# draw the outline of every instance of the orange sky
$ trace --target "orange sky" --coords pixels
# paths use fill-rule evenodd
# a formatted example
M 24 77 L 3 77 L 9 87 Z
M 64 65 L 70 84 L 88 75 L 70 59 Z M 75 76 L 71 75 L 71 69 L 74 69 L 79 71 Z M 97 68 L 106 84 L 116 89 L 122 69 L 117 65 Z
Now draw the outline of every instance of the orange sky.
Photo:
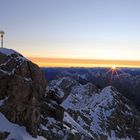
M 82 59 L 71 59 L 55 58 L 40 58 L 32 57 L 28 57 L 28 59 L 32 61 L 42 67 L 107 67 L 114 66 L 114 65 L 118 67 L 140 67 L 140 61 L 135 61 L 119 60 L 98 60 Z

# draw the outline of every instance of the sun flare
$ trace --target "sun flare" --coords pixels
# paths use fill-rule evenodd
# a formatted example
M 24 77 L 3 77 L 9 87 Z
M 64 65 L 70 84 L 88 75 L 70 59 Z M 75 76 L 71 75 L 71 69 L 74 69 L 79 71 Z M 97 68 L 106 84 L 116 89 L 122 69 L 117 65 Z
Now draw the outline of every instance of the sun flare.
M 114 71 L 116 69 L 116 65 L 113 65 L 112 68 Z

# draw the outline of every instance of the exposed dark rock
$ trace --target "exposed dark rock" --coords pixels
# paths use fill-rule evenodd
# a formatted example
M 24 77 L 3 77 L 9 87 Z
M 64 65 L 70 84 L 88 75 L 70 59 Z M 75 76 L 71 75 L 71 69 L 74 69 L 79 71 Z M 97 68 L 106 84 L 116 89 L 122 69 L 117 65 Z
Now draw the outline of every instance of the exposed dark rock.
M 8 136 L 10 133 L 8 132 L 0 132 L 0 140 L 5 140 Z
M 76 134 L 70 133 L 68 136 L 67 140 L 81 140 L 81 138 L 79 134 L 77 132 Z
M 44 96 L 46 84 L 46 81 L 44 77 L 42 72 L 38 66 L 25 58 L 23 56 L 12 50 L 5 49 L 4 52 L 0 52 L 0 99 L 5 99 L 3 103 L 0 107 L 0 110 L 8 119 L 9 120 L 14 123 L 17 123 L 26 127 L 28 132 L 30 132 L 31 135 L 35 137 L 37 136 L 37 129 L 40 124 L 40 101 L 43 96 Z
M 54 101 L 48 98 L 47 99 L 42 101 L 41 104 L 41 115 L 42 113 L 44 117 L 52 117 L 59 121 L 63 122 L 64 110 L 64 108 L 62 107 Z

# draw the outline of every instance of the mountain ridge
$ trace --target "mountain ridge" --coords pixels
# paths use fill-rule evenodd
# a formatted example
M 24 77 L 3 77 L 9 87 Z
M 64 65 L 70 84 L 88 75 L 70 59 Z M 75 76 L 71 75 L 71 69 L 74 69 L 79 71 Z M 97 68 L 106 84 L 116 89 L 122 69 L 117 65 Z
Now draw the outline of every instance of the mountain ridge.
M 125 97 L 113 86 L 109 86 L 102 88 L 97 87 L 94 82 L 86 81 L 80 83 L 80 79 L 92 78 L 87 74 L 89 73 L 79 75 L 71 74 L 66 71 L 62 74 L 58 74 L 55 78 L 48 83 L 46 81 L 44 74 L 39 67 L 14 50 L 4 48 L 0 48 L 0 118 L 0 139 L 3 140 L 5 139 L 9 140 L 13 139 L 22 140 L 88 140 L 136 140 L 140 137 L 140 118 L 139 112 L 135 107 L 132 102 Z M 101 75 L 98 73 L 97 77 Z

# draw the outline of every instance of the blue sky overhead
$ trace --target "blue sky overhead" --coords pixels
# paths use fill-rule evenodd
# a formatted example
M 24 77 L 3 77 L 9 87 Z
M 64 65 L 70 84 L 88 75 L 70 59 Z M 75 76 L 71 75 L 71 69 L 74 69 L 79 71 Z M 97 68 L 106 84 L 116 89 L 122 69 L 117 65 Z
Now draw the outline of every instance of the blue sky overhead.
M 0 29 L 4 29 L 6 33 L 5 38 L 5 47 L 13 48 L 21 52 L 25 55 L 31 57 L 39 57 L 62 58 L 94 59 L 129 60 L 140 60 L 140 0 L 0 0 Z

